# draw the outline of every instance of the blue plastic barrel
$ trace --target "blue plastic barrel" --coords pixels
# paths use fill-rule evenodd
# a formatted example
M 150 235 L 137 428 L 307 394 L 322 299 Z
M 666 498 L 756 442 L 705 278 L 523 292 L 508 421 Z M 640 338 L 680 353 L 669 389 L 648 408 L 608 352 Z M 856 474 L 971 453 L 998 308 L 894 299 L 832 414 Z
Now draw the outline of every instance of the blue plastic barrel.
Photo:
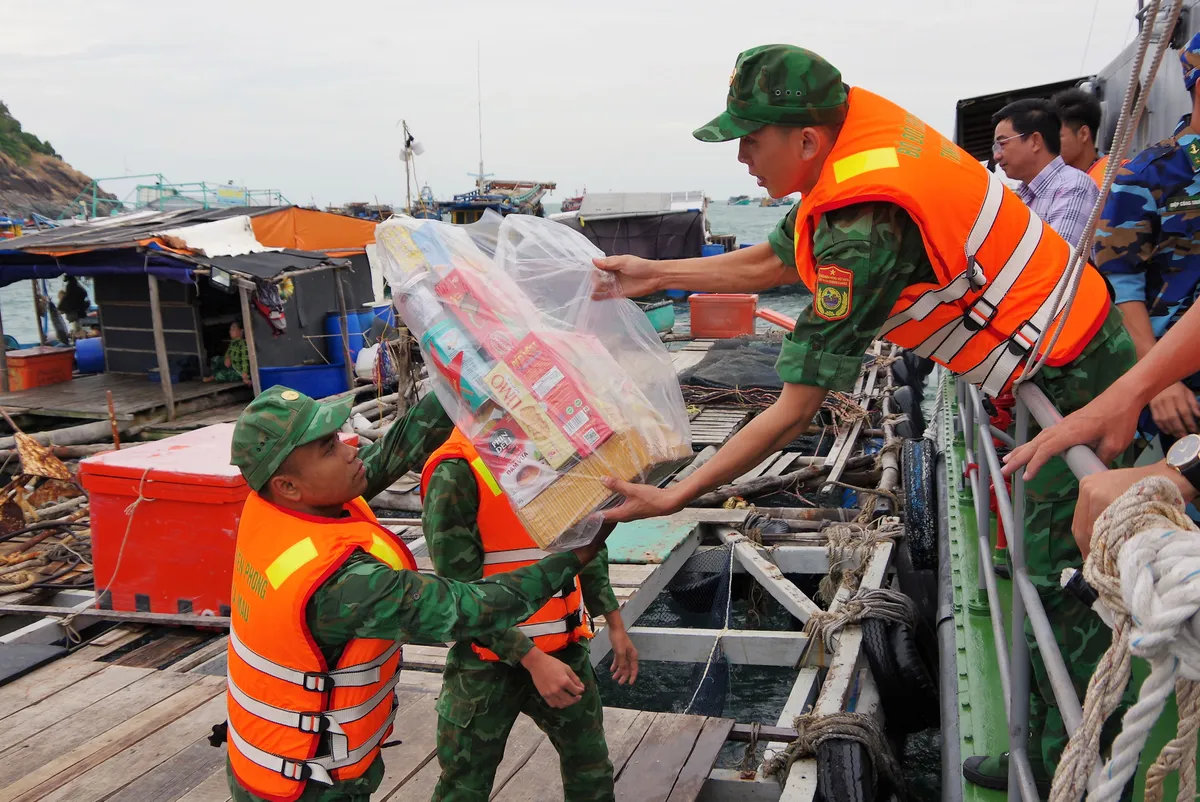
M 373 317 L 383 320 L 388 326 L 395 327 L 396 321 L 395 310 L 391 301 L 373 305 Z
M 278 367 L 260 367 L 259 372 L 261 385 L 265 388 L 278 384 L 295 390 L 313 398 L 321 398 L 343 392 L 348 390 L 345 368 L 341 363 L 337 365 L 321 365 Z
M 726 252 L 725 246 L 721 244 L 706 244 L 702 246 L 702 256 L 704 257 L 715 256 L 723 254 Z
M 105 363 L 102 340 L 100 337 L 77 339 L 74 344 L 76 364 L 80 373 L 88 374 L 105 372 Z
M 330 363 L 336 365 L 342 365 L 345 361 L 341 335 L 341 325 L 338 313 L 334 312 L 326 316 L 324 327 L 326 351 L 326 355 Z M 360 317 L 356 314 L 348 313 L 346 318 L 352 362 L 356 357 L 364 345 L 362 323 Z
M 364 308 L 357 313 L 359 320 L 361 330 L 365 333 L 370 331 L 370 328 L 374 320 L 373 310 L 369 308 Z

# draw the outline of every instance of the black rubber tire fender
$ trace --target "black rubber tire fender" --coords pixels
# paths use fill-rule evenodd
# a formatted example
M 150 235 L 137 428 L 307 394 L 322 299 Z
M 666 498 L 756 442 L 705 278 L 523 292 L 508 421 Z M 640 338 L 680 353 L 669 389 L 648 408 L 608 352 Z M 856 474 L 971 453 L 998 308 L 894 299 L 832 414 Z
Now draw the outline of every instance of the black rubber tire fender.
M 920 405 L 920 396 L 908 385 L 899 387 L 893 394 L 893 401 L 897 412 L 907 415 L 907 419 L 896 425 L 896 432 L 900 437 L 918 438 L 923 435 L 925 428 L 925 422 Z
M 934 474 L 934 446 L 929 440 L 905 439 L 901 449 L 901 470 L 905 501 L 904 521 L 906 529 L 906 536 L 913 568 L 917 570 L 929 570 L 937 568 L 936 480 Z
M 831 739 L 821 744 L 817 750 L 817 797 L 824 802 L 875 802 L 877 789 L 872 759 L 866 748 L 858 742 L 841 739 Z
M 884 708 L 885 717 L 890 721 L 893 715 L 902 716 L 901 704 L 907 694 L 894 656 L 889 631 L 889 622 L 879 619 L 868 618 L 861 622 L 863 648 Z
M 905 703 L 910 712 L 904 727 L 907 732 L 915 732 L 921 729 L 940 726 L 940 703 L 936 680 L 922 658 L 911 630 L 904 624 L 892 623 L 889 632 L 893 656 L 899 676 L 905 690 Z

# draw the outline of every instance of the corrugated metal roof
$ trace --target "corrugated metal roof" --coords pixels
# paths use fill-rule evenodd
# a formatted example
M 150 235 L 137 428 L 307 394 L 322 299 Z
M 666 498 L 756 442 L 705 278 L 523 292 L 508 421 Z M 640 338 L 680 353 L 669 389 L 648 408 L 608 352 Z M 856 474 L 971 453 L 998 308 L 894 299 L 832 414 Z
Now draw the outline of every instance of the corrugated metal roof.
M 961 100 L 957 102 L 955 142 L 978 161 L 989 161 L 994 137 L 994 126 L 991 121 L 992 116 L 1010 102 L 1026 98 L 1041 98 L 1048 99 L 1057 92 L 1076 86 L 1086 78 L 1076 78 L 1041 85 L 1005 91 Z

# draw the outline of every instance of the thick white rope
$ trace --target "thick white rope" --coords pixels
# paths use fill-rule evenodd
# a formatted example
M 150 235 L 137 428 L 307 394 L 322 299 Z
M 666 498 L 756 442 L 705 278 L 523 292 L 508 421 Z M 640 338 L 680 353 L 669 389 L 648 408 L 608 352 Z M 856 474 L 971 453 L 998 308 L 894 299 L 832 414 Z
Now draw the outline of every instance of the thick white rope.
M 1200 532 L 1184 513 L 1184 504 L 1176 486 L 1163 477 L 1142 480 L 1120 497 L 1098 519 L 1083 574 L 1112 613 L 1115 625 L 1112 642 L 1089 682 L 1082 723 L 1070 739 L 1054 778 L 1050 802 L 1078 802 L 1086 788 L 1089 802 L 1116 802 L 1136 771 L 1149 734 L 1174 689 L 1180 711 L 1176 737 L 1162 751 L 1148 771 L 1144 799 L 1157 802 L 1163 798 L 1163 781 L 1168 773 L 1179 772 L 1179 800 L 1195 800 L 1197 730 L 1200 725 L 1200 571 Z M 1124 715 L 1121 732 L 1113 744 L 1111 758 L 1098 773 L 1100 729 L 1119 704 L 1130 677 L 1131 654 L 1146 659 L 1152 667 L 1135 705 Z
M 1152 0 L 1145 12 L 1144 21 L 1121 109 L 1114 140 L 1097 199 L 1086 225 L 1078 247 L 1074 248 L 1065 271 L 1069 276 L 1068 281 L 1059 284 L 1054 292 L 1052 309 L 1057 309 L 1065 292 L 1066 300 L 1048 343 L 1043 350 L 1042 345 L 1050 326 L 1041 330 L 1030 352 L 1030 363 L 1015 382 L 1014 390 L 1037 374 L 1048 359 L 1064 328 L 1092 251 L 1100 216 L 1117 170 L 1129 147 L 1150 94 L 1150 89 L 1167 48 L 1182 7 L 1182 0 L 1173 0 L 1163 21 L 1163 27 L 1159 29 L 1159 12 L 1161 0 Z M 1162 30 L 1142 92 L 1137 92 L 1145 55 L 1157 30 Z

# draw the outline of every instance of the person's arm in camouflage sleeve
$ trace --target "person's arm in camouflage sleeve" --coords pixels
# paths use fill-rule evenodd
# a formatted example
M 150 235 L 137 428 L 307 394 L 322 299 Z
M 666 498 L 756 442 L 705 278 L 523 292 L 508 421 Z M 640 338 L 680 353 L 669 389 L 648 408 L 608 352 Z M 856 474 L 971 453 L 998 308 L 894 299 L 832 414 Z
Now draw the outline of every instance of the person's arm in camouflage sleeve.
M 581 572 L 579 576 L 583 600 L 587 610 L 593 617 L 602 616 L 609 633 L 609 641 L 613 656 L 610 671 L 614 679 L 621 685 L 632 684 L 636 679 L 638 671 L 638 654 L 629 636 L 621 615 L 619 603 L 612 588 L 609 576 L 608 551 L 606 546 Z
M 812 304 L 799 318 L 793 332 L 785 337 L 776 370 L 785 383 L 779 399 L 726 443 L 708 463 L 674 487 L 663 490 L 610 478 L 605 484 L 628 499 L 624 504 L 604 513 L 608 521 L 625 521 L 673 513 L 696 497 L 738 477 L 801 434 L 812 420 L 829 390 L 851 390 L 861 369 L 863 354 L 881 328 L 904 288 L 912 283 L 936 281 L 916 225 L 901 207 L 883 201 L 851 205 L 825 214 L 814 231 L 813 252 L 817 267 L 835 266 L 852 274 L 852 291 L 846 311 L 834 321 L 820 317 Z
M 360 448 L 359 457 L 363 461 L 367 479 L 367 488 L 362 497 L 369 500 L 393 484 L 411 470 L 420 470 L 429 455 L 449 437 L 454 425 L 442 408 L 435 394 L 431 392 L 407 412 L 403 418 L 393 423 L 384 436 L 374 443 Z
M 477 581 L 483 577 L 484 551 L 477 524 L 478 504 L 477 484 L 472 469 L 464 459 L 449 459 L 441 462 L 435 469 L 428 484 L 422 510 L 422 525 L 434 569 L 439 576 L 465 582 Z M 516 666 L 534 646 L 532 640 L 518 629 L 514 627 L 504 631 L 475 638 L 482 646 L 491 650 L 504 662 Z M 601 560 L 599 555 L 581 573 L 593 572 Z
M 359 551 L 315 592 L 307 607 L 308 624 L 319 644 L 344 643 L 355 637 L 391 639 L 404 642 L 434 644 L 471 639 L 509 629 L 524 620 L 575 578 L 582 566 L 574 551 L 553 555 L 529 566 L 473 583 L 465 583 L 415 571 L 394 569 Z

